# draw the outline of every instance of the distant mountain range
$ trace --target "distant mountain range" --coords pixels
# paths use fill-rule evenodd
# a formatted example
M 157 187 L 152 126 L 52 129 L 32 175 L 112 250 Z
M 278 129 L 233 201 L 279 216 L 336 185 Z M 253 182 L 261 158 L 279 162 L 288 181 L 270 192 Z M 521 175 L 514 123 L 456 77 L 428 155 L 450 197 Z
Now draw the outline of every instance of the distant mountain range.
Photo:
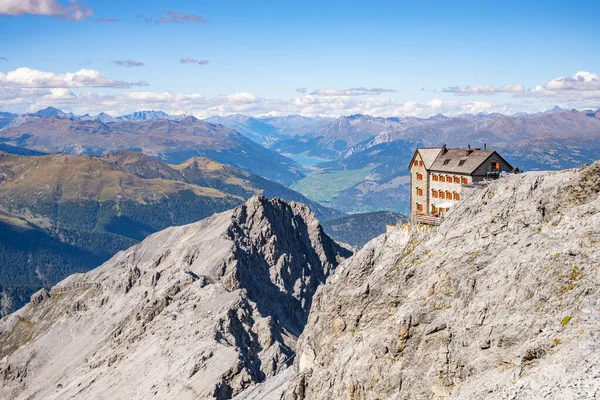
M 511 164 L 525 170 L 555 170 L 574 167 L 600 159 L 600 110 L 576 111 L 556 107 L 549 111 L 532 114 L 467 114 L 451 117 L 436 115 L 428 118 L 402 117 L 384 118 L 358 114 L 336 118 L 311 118 L 298 115 L 256 118 L 238 114 L 224 117 L 213 117 L 200 121 L 192 117 L 172 116 L 159 111 L 142 111 L 127 115 L 115 117 L 102 113 L 96 116 L 77 116 L 52 108 L 25 115 L 1 114 L 0 144 L 8 151 L 21 152 L 26 151 L 101 154 L 107 151 L 130 149 L 141 150 L 164 161 L 177 163 L 194 156 L 206 156 L 289 186 L 319 188 L 310 182 L 302 186 L 303 179 L 317 179 L 321 185 L 328 185 L 327 178 L 335 179 L 331 186 L 336 188 L 324 204 L 348 213 L 387 210 L 406 213 L 408 206 L 408 162 L 416 147 L 436 147 L 446 143 L 449 147 L 484 146 L 499 151 Z M 297 164 L 282 155 L 296 155 L 326 159 L 318 167 L 322 173 L 316 177 L 307 177 Z M 312 192 L 302 193 L 321 199 Z M 344 183 L 344 175 L 351 175 Z
M 576 111 L 556 107 L 549 111 L 533 114 L 521 114 L 509 116 L 498 114 L 466 114 L 451 118 L 441 115 L 424 118 L 407 117 L 401 118 L 385 118 L 362 115 L 343 116 L 333 121 L 321 120 L 309 130 L 299 130 L 296 134 L 290 133 L 270 144 L 270 148 L 285 154 L 300 154 L 331 160 L 317 165 L 324 171 L 364 171 L 365 179 L 357 183 L 352 180 L 350 185 L 337 193 L 326 203 L 330 206 L 348 212 L 383 210 L 408 211 L 408 172 L 407 165 L 416 147 L 437 147 L 445 143 L 450 147 L 465 147 L 469 144 L 475 147 L 482 147 L 486 143 L 488 148 L 499 151 L 513 166 L 517 166 L 526 171 L 537 170 L 555 170 L 577 167 L 585 163 L 591 163 L 600 158 L 600 110 Z M 271 129 L 267 119 L 261 119 L 261 133 Z M 246 123 L 244 133 L 250 137 L 256 135 L 260 136 L 260 132 L 245 132 L 253 126 Z M 327 179 L 328 174 L 320 174 L 319 179 Z M 331 174 L 335 179 L 339 179 L 339 174 Z
M 303 174 L 296 163 L 274 151 L 266 148 L 231 129 L 199 120 L 193 117 L 186 117 L 179 120 L 171 119 L 153 119 L 153 115 L 157 117 L 164 116 L 163 113 L 132 114 L 132 118 L 146 118 L 141 120 L 122 120 L 106 123 L 96 119 L 76 118 L 57 109 L 46 109 L 37 113 L 18 116 L 0 130 L 0 144 L 49 153 L 63 152 L 73 154 L 83 154 L 100 155 L 110 151 L 132 150 L 141 151 L 170 163 L 178 163 L 196 156 L 205 156 L 221 162 L 226 163 L 277 182 L 288 185 L 302 178 Z M 107 115 L 101 115 L 101 119 L 107 119 Z
M 207 158 L 196 157 L 177 165 L 168 165 L 152 157 L 137 152 L 121 152 L 100 156 L 56 154 L 36 157 L 0 153 L 0 267 L 0 281 L 1 303 L 4 314 L 21 306 L 31 293 L 43 285 L 50 286 L 71 273 L 86 271 L 99 265 L 117 252 L 134 244 L 152 233 L 170 226 L 190 223 L 236 206 L 255 195 L 264 195 L 271 198 L 278 197 L 307 204 L 320 219 L 340 218 L 342 213 L 326 208 L 279 184 Z

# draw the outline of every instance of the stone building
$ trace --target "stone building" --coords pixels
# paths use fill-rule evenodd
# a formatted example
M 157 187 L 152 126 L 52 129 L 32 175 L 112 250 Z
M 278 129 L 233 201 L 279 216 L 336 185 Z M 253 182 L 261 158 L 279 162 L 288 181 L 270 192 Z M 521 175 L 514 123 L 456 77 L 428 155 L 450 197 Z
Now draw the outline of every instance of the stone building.
M 410 202 L 411 218 L 420 222 L 432 223 L 437 224 L 444 215 L 461 200 L 465 187 L 485 181 L 499 178 L 504 173 L 513 172 L 514 168 L 495 151 L 484 149 L 471 149 L 470 145 L 466 149 L 454 148 L 448 148 L 444 145 L 440 148 L 420 148 L 416 150 L 411 160 L 409 167 L 411 178 Z

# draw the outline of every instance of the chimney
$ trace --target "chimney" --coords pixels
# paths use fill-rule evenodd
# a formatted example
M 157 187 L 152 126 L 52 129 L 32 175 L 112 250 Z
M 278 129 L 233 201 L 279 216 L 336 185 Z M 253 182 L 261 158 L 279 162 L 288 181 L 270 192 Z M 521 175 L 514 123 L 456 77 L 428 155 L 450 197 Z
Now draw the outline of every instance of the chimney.
M 470 152 L 471 148 L 470 144 L 468 144 L 468 145 L 468 149 Z
M 442 149 L 442 154 L 445 154 L 447 152 L 447 148 L 446 144 L 443 144 Z
M 485 142 L 483 148 L 484 151 L 487 150 L 487 146 Z
M 468 144 L 467 150 L 466 154 L 467 152 L 467 155 L 469 155 L 473 152 L 472 151 L 470 144 Z

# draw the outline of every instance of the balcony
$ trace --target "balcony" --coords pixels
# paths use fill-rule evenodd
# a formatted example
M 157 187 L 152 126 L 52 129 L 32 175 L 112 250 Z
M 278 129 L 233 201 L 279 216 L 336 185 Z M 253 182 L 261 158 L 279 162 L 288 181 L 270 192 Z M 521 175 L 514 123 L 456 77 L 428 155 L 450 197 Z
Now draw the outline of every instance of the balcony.
M 412 222 L 415 223 L 425 224 L 429 225 L 438 226 L 444 221 L 444 217 L 437 217 L 433 215 L 429 214 L 413 214 L 411 218 Z

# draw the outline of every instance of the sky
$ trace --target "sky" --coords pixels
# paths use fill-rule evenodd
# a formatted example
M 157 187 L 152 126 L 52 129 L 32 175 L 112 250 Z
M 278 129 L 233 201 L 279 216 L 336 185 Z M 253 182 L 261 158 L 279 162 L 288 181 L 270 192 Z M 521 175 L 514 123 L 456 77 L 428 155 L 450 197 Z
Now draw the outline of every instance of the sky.
M 378 116 L 429 116 L 437 114 L 537 112 L 559 106 L 565 108 L 600 109 L 600 1 L 432 1 L 244 0 L 149 1 L 107 0 L 0 0 L 0 111 L 24 113 L 51 106 L 79 114 L 104 112 L 114 115 L 149 109 L 205 117 L 240 113 L 255 116 L 296 114 L 333 117 L 360 113 Z

